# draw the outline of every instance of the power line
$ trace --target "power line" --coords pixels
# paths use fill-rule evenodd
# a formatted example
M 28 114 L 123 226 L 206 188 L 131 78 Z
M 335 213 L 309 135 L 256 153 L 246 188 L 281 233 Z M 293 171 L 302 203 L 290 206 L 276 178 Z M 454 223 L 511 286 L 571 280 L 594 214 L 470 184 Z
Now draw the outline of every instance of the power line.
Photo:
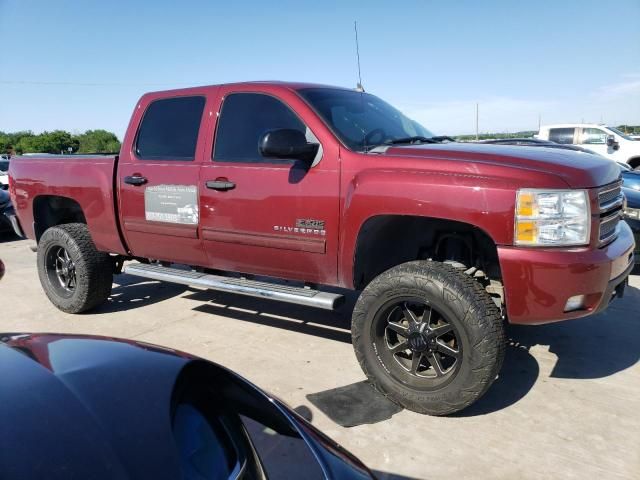
M 180 82 L 172 83 L 115 83 L 93 82 L 75 82 L 53 81 L 39 81 L 17 80 L 0 80 L 0 84 L 9 85 L 26 85 L 41 86 L 45 85 L 58 86 L 76 86 L 99 87 L 155 87 L 178 86 L 192 86 L 194 83 L 178 83 Z

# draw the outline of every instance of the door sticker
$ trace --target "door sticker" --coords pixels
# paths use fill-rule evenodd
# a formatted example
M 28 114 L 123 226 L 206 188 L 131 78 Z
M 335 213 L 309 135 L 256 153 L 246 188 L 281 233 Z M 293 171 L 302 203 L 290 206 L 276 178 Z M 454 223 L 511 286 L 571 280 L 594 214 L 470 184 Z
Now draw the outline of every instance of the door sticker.
M 145 188 L 145 217 L 147 221 L 152 221 L 191 225 L 197 225 L 199 220 L 198 201 L 198 189 L 196 185 L 158 185 Z

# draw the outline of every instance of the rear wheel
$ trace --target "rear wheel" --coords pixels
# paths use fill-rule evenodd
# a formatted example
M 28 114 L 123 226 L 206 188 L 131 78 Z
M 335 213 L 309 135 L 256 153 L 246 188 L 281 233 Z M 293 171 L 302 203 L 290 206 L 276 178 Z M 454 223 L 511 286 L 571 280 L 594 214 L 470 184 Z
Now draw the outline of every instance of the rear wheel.
M 47 296 L 54 305 L 61 310 L 68 313 L 79 313 L 90 309 L 104 302 L 109 296 L 111 292 L 113 269 L 113 263 L 107 253 L 97 251 L 89 233 L 87 226 L 83 224 L 65 224 L 47 229 L 40 239 L 38 246 L 38 270 L 40 281 Z
M 352 326 L 353 344 L 359 361 L 366 375 L 379 391 L 403 407 L 421 413 L 444 415 L 464 409 L 483 395 L 495 379 L 501 367 L 505 346 L 503 323 L 499 310 L 481 285 L 458 268 L 437 262 L 417 261 L 397 266 L 382 274 L 371 282 L 362 293 L 354 310 Z

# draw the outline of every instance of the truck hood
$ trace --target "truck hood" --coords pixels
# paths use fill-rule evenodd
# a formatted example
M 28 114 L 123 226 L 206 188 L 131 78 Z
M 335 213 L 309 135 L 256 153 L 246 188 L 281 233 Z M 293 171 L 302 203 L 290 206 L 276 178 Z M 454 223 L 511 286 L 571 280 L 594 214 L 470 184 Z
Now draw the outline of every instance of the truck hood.
M 503 145 L 464 143 L 447 143 L 445 144 L 427 144 L 389 147 L 384 151 L 386 155 L 399 157 L 433 159 L 434 158 L 459 161 L 470 163 L 479 163 L 550 173 L 558 176 L 571 188 L 591 188 L 608 184 L 617 180 L 620 176 L 620 169 L 614 162 L 596 154 L 584 152 L 551 148 Z M 516 172 L 513 176 L 520 176 Z

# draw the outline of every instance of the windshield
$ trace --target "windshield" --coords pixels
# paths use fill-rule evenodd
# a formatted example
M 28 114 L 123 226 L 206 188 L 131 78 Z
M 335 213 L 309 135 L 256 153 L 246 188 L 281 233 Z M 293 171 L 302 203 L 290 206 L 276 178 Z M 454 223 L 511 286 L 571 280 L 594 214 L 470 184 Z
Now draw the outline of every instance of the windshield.
M 9 168 L 9 161 L 7 160 L 0 160 L 0 172 L 7 172 Z
M 628 135 L 616 128 L 612 127 L 605 127 L 609 130 L 613 132 L 618 135 L 627 140 L 634 141 L 634 139 Z
M 330 88 L 311 88 L 299 90 L 299 94 L 311 105 L 331 129 L 348 148 L 355 151 L 365 151 L 373 146 L 390 143 L 396 140 L 408 140 L 419 137 L 429 139 L 435 135 L 415 121 L 410 119 L 393 107 L 377 97 L 363 92 Z

